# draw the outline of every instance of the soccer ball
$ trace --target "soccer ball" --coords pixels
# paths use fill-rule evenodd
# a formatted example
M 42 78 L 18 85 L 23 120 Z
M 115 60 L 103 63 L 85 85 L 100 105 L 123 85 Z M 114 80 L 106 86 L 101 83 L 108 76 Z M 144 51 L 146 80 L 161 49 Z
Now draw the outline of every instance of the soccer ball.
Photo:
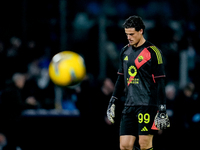
M 54 56 L 53 57 L 49 65 L 49 76 L 53 83 L 59 86 L 73 86 L 81 82 L 85 76 L 86 72 L 86 70 L 84 60 L 80 55 L 74 52 L 70 51 L 62 51 L 64 52 L 60 52 Z

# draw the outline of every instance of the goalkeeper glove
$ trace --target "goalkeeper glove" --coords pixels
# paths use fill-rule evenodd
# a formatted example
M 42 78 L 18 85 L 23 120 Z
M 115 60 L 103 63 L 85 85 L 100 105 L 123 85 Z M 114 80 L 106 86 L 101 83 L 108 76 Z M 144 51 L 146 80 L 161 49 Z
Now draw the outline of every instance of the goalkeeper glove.
M 156 116 L 155 117 L 155 125 L 159 130 L 166 129 L 168 127 L 170 127 L 170 121 L 166 112 L 166 105 L 160 105 L 159 108 L 159 110 Z
M 119 98 L 117 98 L 113 96 L 112 96 L 109 103 L 107 111 L 107 116 L 110 122 L 113 123 L 114 123 L 115 111 L 115 104 L 118 99 Z

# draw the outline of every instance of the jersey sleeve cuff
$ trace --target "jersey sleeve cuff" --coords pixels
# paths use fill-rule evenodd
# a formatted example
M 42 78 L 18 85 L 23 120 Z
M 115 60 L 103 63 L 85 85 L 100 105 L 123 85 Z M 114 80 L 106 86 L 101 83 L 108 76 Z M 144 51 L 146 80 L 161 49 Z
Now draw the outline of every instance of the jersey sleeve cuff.
M 166 77 L 166 75 L 161 75 L 157 76 L 154 76 L 154 78 L 157 78 Z
M 124 73 L 117 72 L 117 74 L 122 75 L 124 75 Z

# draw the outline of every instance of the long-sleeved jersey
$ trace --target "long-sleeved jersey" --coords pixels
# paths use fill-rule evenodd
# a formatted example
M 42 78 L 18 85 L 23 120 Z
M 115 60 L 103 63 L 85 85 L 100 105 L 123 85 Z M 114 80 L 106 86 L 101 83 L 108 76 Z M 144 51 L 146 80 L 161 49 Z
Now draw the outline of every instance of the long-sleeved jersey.
M 125 95 L 126 97 L 125 106 L 135 106 L 140 105 L 149 106 L 147 105 L 157 106 L 160 104 L 165 104 L 164 88 L 165 88 L 164 80 L 165 74 L 163 60 L 161 51 L 154 45 L 147 41 L 144 44 L 136 48 L 132 46 L 128 45 L 123 48 L 120 55 L 120 66 L 118 72 L 119 76 L 115 86 L 115 90 L 113 94 L 113 96 L 114 96 L 118 97 L 119 95 L 123 90 L 125 87 Z

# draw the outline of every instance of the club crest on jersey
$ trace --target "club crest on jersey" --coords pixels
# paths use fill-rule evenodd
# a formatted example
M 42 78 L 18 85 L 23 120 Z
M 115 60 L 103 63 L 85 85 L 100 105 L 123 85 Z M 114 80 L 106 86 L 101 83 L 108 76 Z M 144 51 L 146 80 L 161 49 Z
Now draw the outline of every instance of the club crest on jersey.
M 143 56 L 139 56 L 138 58 L 138 62 L 140 62 L 145 58 Z
M 151 55 L 148 49 L 146 48 L 141 51 L 141 52 L 135 60 L 135 64 L 137 69 L 138 69 L 151 59 Z

